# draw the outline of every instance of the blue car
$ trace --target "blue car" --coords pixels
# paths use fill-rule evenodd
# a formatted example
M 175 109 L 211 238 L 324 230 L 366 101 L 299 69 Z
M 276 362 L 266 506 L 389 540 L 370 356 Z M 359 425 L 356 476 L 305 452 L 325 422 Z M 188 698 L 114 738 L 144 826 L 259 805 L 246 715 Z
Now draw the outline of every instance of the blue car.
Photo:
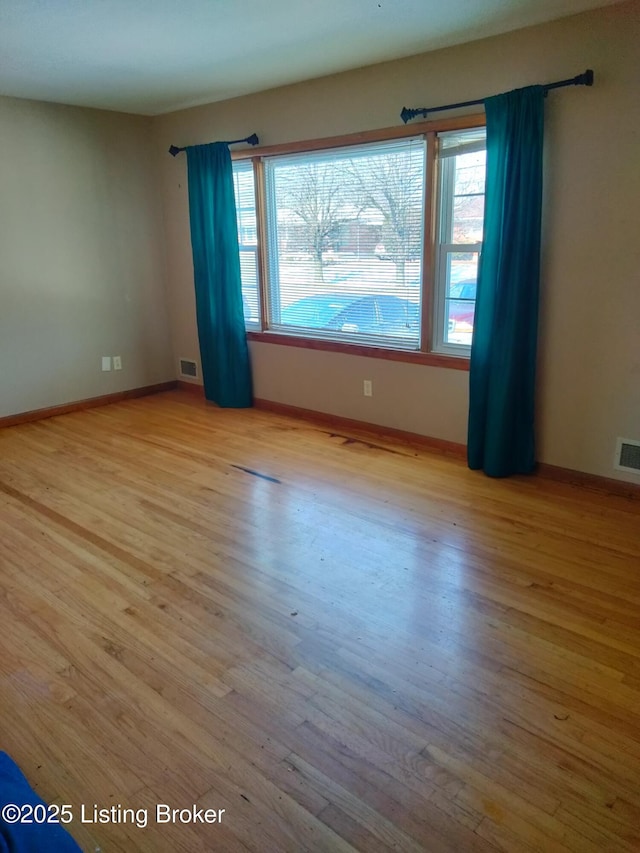
M 419 306 L 417 302 L 389 295 L 326 294 L 302 298 L 281 310 L 280 325 L 364 335 L 411 336 L 412 330 L 418 338 L 419 326 Z

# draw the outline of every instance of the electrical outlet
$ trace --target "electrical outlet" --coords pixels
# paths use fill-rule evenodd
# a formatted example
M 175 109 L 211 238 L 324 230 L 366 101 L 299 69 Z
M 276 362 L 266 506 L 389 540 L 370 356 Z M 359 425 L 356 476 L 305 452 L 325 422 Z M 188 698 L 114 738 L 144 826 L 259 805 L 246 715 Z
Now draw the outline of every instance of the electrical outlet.
M 116 372 L 117 371 L 122 369 L 122 363 L 121 356 L 118 355 L 113 357 L 113 368 Z
M 109 356 L 103 356 L 102 359 L 102 371 L 111 371 L 111 357 Z
M 373 397 L 372 384 L 372 380 L 363 380 L 363 392 L 364 396 L 369 397 Z

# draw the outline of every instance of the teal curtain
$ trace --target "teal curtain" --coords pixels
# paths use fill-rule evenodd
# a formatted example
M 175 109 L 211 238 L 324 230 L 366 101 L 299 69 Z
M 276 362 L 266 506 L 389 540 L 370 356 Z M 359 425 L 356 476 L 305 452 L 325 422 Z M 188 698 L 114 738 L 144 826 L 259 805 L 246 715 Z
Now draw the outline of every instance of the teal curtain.
M 189 205 L 198 331 L 205 397 L 223 407 L 250 407 L 252 403 L 252 381 L 243 310 L 236 213 L 231 158 L 227 143 L 218 143 L 187 147 Z
M 487 155 L 484 238 L 478 273 L 476 309 L 470 367 L 470 400 L 468 434 L 468 465 L 494 477 L 531 473 L 535 467 L 534 419 L 540 252 L 544 94 L 542 86 L 534 86 L 488 98 L 485 102 L 487 129 Z

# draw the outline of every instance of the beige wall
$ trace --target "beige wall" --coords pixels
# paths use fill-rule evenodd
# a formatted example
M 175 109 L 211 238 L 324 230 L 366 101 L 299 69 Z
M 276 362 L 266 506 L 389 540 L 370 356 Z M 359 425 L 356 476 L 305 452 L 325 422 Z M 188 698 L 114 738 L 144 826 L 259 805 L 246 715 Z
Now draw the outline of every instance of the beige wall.
M 176 378 L 170 352 L 165 293 L 165 264 L 157 179 L 149 159 L 150 119 L 0 97 L 0 416 L 56 405 Z M 123 371 L 107 373 L 101 372 L 102 355 L 121 355 Z
M 487 40 L 160 117 L 155 120 L 156 152 L 162 179 L 169 278 L 168 298 L 174 356 L 197 357 L 184 156 L 173 159 L 165 154 L 169 143 L 182 145 L 242 136 L 256 130 L 265 145 L 395 125 L 402 105 L 427 105 L 474 98 L 524 85 L 569 77 L 594 67 L 597 86 L 552 92 L 547 101 L 547 135 L 539 399 L 539 458 L 545 462 L 596 474 L 640 481 L 640 477 L 613 471 L 615 437 L 640 438 L 640 240 L 638 236 L 640 111 L 639 86 L 640 3 L 635 1 Z M 461 442 L 465 440 L 467 409 L 467 374 L 455 371 L 261 344 L 252 344 L 256 396 Z M 362 379 L 374 380 L 374 398 L 362 397 Z

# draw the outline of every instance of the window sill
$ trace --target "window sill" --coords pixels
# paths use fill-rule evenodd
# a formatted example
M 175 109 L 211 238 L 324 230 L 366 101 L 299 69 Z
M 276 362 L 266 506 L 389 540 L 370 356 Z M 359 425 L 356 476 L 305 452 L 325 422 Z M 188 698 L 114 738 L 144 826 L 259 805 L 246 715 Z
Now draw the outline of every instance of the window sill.
M 247 339 L 250 341 L 288 346 L 360 356 L 459 370 L 469 371 L 469 358 L 465 356 L 456 356 L 427 352 L 386 348 L 303 337 L 272 332 L 259 332 L 247 331 Z

